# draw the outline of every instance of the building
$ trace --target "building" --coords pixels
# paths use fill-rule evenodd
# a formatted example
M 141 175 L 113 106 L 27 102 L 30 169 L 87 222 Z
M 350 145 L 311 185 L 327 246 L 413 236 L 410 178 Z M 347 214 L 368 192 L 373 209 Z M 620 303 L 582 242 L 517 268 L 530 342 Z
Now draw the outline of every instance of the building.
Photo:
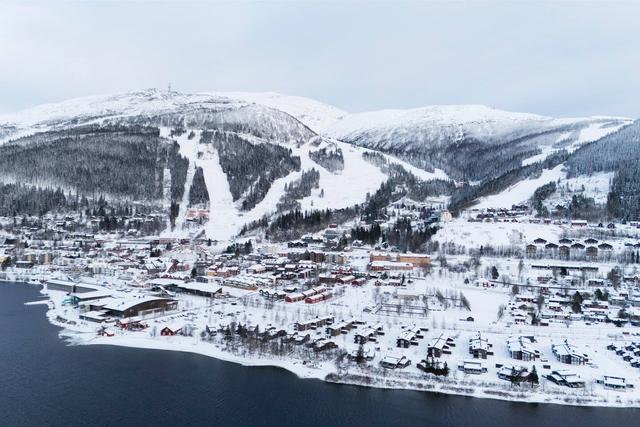
M 582 365 L 586 364 L 589 360 L 588 355 L 579 351 L 576 346 L 572 345 L 567 339 L 561 343 L 552 345 L 552 352 L 558 361 L 562 363 L 576 365 Z
M 517 360 L 528 361 L 533 361 L 539 357 L 540 353 L 538 349 L 533 346 L 535 341 L 533 337 L 521 336 L 512 336 L 507 339 L 507 346 L 510 357 Z
M 427 357 L 441 357 L 444 355 L 451 354 L 451 347 L 455 347 L 455 343 L 453 339 L 443 333 L 437 337 L 431 340 L 432 341 L 428 344 L 427 353 Z
M 549 374 L 545 377 L 550 381 L 558 385 L 566 386 L 572 388 L 584 388 L 585 383 L 580 376 L 576 374 L 569 370 L 556 370 Z
M 102 307 L 111 316 L 122 318 L 143 315 L 147 312 L 158 311 L 165 311 L 175 309 L 177 306 L 177 301 L 172 299 L 147 296 L 140 297 L 118 298 L 111 299 L 107 304 Z
M 473 356 L 473 358 L 478 359 L 486 359 L 488 355 L 493 355 L 493 353 L 490 349 L 492 348 L 492 344 L 489 343 L 488 339 L 482 337 L 481 333 L 477 332 L 469 341 L 469 354 Z

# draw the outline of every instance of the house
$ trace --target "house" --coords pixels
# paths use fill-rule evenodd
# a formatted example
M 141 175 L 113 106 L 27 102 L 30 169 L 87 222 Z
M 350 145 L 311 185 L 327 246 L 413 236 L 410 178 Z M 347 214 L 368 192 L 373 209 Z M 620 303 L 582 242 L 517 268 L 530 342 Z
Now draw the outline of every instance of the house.
M 178 334 L 182 331 L 183 325 L 174 324 L 172 325 L 168 325 L 161 329 L 160 334 L 162 336 L 174 336 Z
M 428 357 L 435 357 L 439 358 L 447 354 L 451 354 L 451 347 L 455 347 L 455 341 L 447 335 L 442 332 L 437 338 L 432 339 L 427 348 L 427 353 Z
M 458 365 L 458 369 L 462 371 L 466 374 L 473 374 L 478 375 L 487 372 L 487 368 L 483 366 L 481 362 L 469 360 L 466 360 Z
M 634 385 L 627 383 L 625 377 L 607 376 L 603 376 L 603 378 L 596 380 L 596 383 L 603 385 L 605 389 L 621 391 L 626 391 L 627 388 L 632 388 Z
M 334 316 L 326 316 L 322 317 L 313 319 L 303 322 L 296 322 L 294 325 L 294 330 L 297 331 L 315 330 L 316 329 L 323 326 L 332 324 L 334 321 Z
M 559 256 L 562 258 L 568 259 L 570 254 L 570 247 L 567 245 L 563 245 L 559 246 Z
M 407 357 L 403 355 L 401 356 L 387 355 L 380 361 L 380 365 L 384 368 L 389 369 L 400 369 L 405 368 L 411 364 L 411 361 Z
M 546 240 L 542 238 L 537 238 L 534 240 L 534 244 L 539 245 L 543 245 L 547 243 L 547 240 Z
M 370 341 L 376 342 L 378 335 L 384 335 L 382 324 L 378 324 L 374 326 L 364 329 L 360 332 L 357 332 L 354 337 L 354 342 L 358 344 L 364 344 Z
M 586 249 L 586 256 L 590 258 L 597 258 L 598 254 L 598 248 L 595 246 L 588 246 Z
M 403 331 L 401 335 L 397 339 L 397 347 L 402 348 L 408 348 L 412 345 L 418 345 L 418 339 L 423 338 L 420 328 L 414 327 Z
M 332 324 L 326 327 L 326 333 L 333 337 L 338 336 L 342 334 L 347 334 L 350 330 L 354 328 L 355 319 L 348 319 L 350 320 L 343 321 L 338 323 Z
M 613 246 L 610 244 L 606 243 L 602 243 L 598 245 L 598 248 L 603 251 L 609 251 L 613 250 Z
M 537 250 L 537 246 L 533 244 L 530 244 L 526 246 L 526 255 L 529 256 L 535 256 Z
M 533 361 L 539 357 L 540 357 L 540 353 L 538 349 L 534 347 L 535 338 L 529 336 L 512 336 L 507 339 L 507 346 L 510 358 L 525 361 Z
M 578 242 L 575 243 L 571 245 L 571 249 L 576 251 L 580 251 L 585 249 L 585 245 L 582 244 Z
M 490 349 L 492 348 L 492 344 L 489 343 L 488 339 L 482 337 L 481 333 L 477 332 L 473 337 L 469 339 L 469 354 L 473 356 L 476 359 L 480 358 L 482 359 L 486 359 L 488 355 L 492 355 L 493 353 Z
M 558 361 L 562 363 L 576 365 L 582 365 L 586 364 L 589 360 L 588 355 L 579 351 L 577 347 L 572 344 L 567 340 L 565 340 L 559 344 L 552 344 L 552 352 Z
M 497 374 L 498 378 L 512 382 L 516 382 L 523 379 L 527 377 L 529 373 L 527 368 L 519 365 L 503 365 L 498 368 Z
M 572 388 L 585 388 L 585 383 L 580 376 L 576 374 L 569 370 L 556 370 L 549 374 L 545 377 L 550 381 L 558 385 L 566 386 Z

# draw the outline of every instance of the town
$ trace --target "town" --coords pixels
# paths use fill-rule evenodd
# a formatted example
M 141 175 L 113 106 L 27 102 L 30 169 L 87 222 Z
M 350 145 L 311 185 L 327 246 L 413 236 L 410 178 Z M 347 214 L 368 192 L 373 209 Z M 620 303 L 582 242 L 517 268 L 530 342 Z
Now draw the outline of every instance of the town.
M 552 221 L 533 217 L 527 206 L 515 206 L 509 210 L 470 210 L 456 219 L 441 207 L 404 199 L 388 207 L 387 218 L 368 224 L 358 221 L 330 226 L 292 241 L 272 242 L 251 235 L 233 242 L 216 242 L 194 233 L 177 236 L 149 236 L 140 231 L 154 216 L 126 216 L 116 219 L 128 225 L 125 232 L 101 232 L 96 218 L 48 215 L 4 220 L 0 249 L 0 279 L 42 285 L 50 322 L 61 327 L 66 338 L 84 343 L 106 343 L 197 352 L 243 363 L 282 366 L 302 376 L 349 384 L 424 390 L 515 400 L 595 405 L 637 406 L 640 374 L 640 231 L 637 224 L 590 224 L 585 221 Z M 411 222 L 415 228 L 435 227 L 430 254 L 402 252 L 387 243 L 368 245 L 353 236 L 363 229 L 392 227 L 400 219 Z

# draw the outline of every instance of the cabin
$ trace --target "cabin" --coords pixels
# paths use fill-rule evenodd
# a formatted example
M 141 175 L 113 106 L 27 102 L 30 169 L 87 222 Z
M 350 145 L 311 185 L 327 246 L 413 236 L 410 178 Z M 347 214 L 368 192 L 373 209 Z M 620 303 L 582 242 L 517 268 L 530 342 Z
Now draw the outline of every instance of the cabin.
M 493 352 L 491 350 L 492 346 L 486 338 L 482 337 L 481 333 L 477 332 L 473 337 L 469 339 L 469 354 L 475 359 L 486 359 L 488 355 L 493 355 Z
M 478 375 L 487 372 L 487 368 L 483 366 L 481 362 L 477 361 L 470 360 L 466 360 L 458 365 L 458 369 L 466 374 L 471 374 Z
M 414 327 L 403 331 L 401 335 L 397 339 L 396 343 L 397 347 L 402 348 L 408 348 L 412 345 L 416 346 L 419 344 L 418 340 L 424 337 L 422 336 L 420 328 Z
M 512 336 L 507 339 L 507 346 L 510 357 L 517 360 L 528 361 L 534 361 L 541 355 L 538 349 L 534 347 L 534 338 L 530 336 Z
M 568 370 L 556 370 L 549 374 L 545 377 L 550 381 L 558 385 L 565 386 L 571 388 L 585 388 L 585 383 L 580 376 Z
M 334 321 L 334 316 L 327 316 L 313 319 L 303 322 L 296 322 L 294 325 L 294 330 L 297 331 L 315 330 L 316 329 L 322 327 L 326 325 L 331 325 Z
M 598 248 L 602 251 L 609 251 L 613 250 L 613 246 L 611 244 L 607 243 L 602 243 L 598 245 Z
M 427 348 L 427 357 L 436 357 L 438 358 L 444 355 L 451 355 L 451 347 L 455 347 L 455 341 L 447 335 L 442 332 L 438 337 L 432 339 Z
M 526 255 L 530 257 L 533 256 L 535 256 L 537 250 L 537 246 L 533 244 L 530 244 L 526 246 Z
M 589 258 L 597 258 L 598 256 L 598 247 L 594 246 L 588 246 L 586 249 L 586 256 Z
M 563 245 L 559 246 L 559 255 L 561 258 L 568 259 L 570 255 L 570 247 L 567 245 Z
M 497 375 L 499 379 L 506 380 L 512 382 L 516 382 L 525 378 L 529 375 L 528 368 L 518 365 L 503 365 L 498 368 Z
M 552 344 L 552 352 L 558 361 L 562 363 L 574 365 L 582 365 L 586 364 L 589 360 L 588 355 L 579 351 L 575 345 L 571 344 L 568 340 L 564 340 L 561 344 Z
M 386 369 L 401 369 L 405 368 L 411 364 L 411 361 L 407 357 L 403 355 L 401 356 L 387 355 L 380 361 L 380 365 Z
M 626 382 L 626 380 L 624 377 L 610 376 L 603 376 L 603 378 L 596 380 L 596 383 L 601 384 L 606 389 L 618 391 L 625 391 L 629 388 L 633 388 L 633 385 Z
M 177 335 L 182 331 L 183 325 L 168 325 L 161 329 L 160 334 L 162 336 L 173 336 Z

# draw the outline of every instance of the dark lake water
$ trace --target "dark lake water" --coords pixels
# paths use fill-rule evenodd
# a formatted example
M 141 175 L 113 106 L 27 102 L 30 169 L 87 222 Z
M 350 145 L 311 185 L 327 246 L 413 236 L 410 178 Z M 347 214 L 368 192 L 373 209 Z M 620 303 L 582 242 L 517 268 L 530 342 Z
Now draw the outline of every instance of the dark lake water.
M 380 390 L 330 384 L 315 380 L 301 380 L 284 370 L 273 368 L 244 367 L 193 354 L 103 346 L 68 346 L 57 337 L 59 329 L 46 322 L 44 306 L 23 306 L 24 302 L 38 299 L 38 289 L 32 286 L 0 283 L 0 426 L 148 425 L 285 426 L 370 426 L 374 425 L 413 426 L 449 425 L 474 426 L 599 426 L 640 426 L 640 410 L 592 408 L 523 404 L 396 390 Z

